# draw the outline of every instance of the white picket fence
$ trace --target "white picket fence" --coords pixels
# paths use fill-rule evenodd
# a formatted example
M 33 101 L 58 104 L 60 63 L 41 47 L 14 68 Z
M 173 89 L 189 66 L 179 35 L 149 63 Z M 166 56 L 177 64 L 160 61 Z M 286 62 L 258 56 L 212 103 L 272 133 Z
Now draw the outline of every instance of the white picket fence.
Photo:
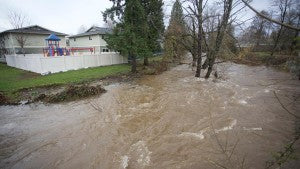
M 86 55 L 76 56 L 64 56 L 44 57 L 43 54 L 36 54 L 16 55 L 6 55 L 7 65 L 21 69 L 42 74 L 61 72 L 70 70 L 74 70 L 91 67 L 95 67 L 109 65 L 128 63 L 127 57 L 122 56 L 117 53 L 103 53 L 99 54 Z

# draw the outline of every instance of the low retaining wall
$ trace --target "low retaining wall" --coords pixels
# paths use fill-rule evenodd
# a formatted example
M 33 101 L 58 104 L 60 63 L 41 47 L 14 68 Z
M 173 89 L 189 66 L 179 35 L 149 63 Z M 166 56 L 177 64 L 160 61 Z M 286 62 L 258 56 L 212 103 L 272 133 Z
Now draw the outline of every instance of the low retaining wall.
M 7 65 L 29 71 L 44 74 L 49 72 L 53 73 L 71 70 L 75 70 L 84 68 L 101 66 L 119 64 L 128 63 L 127 57 L 122 56 L 117 53 L 103 53 L 101 54 L 86 55 L 78 56 L 61 56 L 49 57 L 45 57 L 41 54 L 36 54 L 16 55 L 7 55 L 6 57 Z

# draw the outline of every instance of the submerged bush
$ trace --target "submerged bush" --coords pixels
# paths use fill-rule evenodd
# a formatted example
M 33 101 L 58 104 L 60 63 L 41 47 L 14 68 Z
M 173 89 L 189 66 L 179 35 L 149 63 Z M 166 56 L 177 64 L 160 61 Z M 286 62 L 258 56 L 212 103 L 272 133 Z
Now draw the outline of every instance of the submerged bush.
M 300 56 L 296 56 L 298 57 L 294 57 L 296 58 L 287 62 L 287 66 L 291 73 L 297 77 L 298 77 L 299 81 L 300 79 Z
M 66 88 L 66 89 L 59 93 L 52 95 L 48 95 L 43 94 L 36 98 L 35 101 L 39 101 L 38 100 L 50 103 L 54 103 L 66 101 L 71 101 L 97 95 L 105 92 L 106 91 L 101 85 L 95 86 L 90 86 L 86 85 L 78 86 L 71 85 Z

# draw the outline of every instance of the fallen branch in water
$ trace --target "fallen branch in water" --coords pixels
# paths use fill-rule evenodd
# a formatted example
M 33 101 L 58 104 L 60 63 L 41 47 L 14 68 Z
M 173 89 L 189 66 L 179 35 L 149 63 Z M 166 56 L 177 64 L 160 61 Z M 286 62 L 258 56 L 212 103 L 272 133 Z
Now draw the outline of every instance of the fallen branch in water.
M 273 91 L 274 94 L 276 98 L 280 104 L 283 109 L 287 111 L 286 112 L 292 115 L 297 118 L 300 118 L 300 117 L 289 111 L 285 106 L 280 100 L 275 91 Z
M 292 159 L 296 159 L 295 152 L 294 144 L 299 140 L 299 133 L 291 142 L 284 147 L 284 151 L 281 151 L 277 152 L 273 155 L 275 159 L 276 160 L 271 161 L 267 161 L 266 164 L 266 169 L 268 169 L 272 167 L 273 166 L 278 165 L 279 167 L 283 165 L 285 163 Z

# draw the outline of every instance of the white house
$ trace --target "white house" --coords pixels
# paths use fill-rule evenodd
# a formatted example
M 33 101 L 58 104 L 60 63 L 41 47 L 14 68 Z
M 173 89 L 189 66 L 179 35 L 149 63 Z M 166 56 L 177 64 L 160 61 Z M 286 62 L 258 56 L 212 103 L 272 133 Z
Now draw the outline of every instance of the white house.
M 22 53 L 20 42 L 18 42 L 18 38 L 19 40 L 21 36 L 24 40 L 24 48 L 25 54 L 36 54 L 43 53 L 43 48 L 46 47 L 46 43 L 45 39 L 51 34 L 53 33 L 58 36 L 61 40 L 60 43 L 61 47 L 66 47 L 66 40 L 65 36 L 67 36 L 67 34 L 62 33 L 53 31 L 42 27 L 37 25 L 33 25 L 33 26 L 24 27 L 19 29 L 12 29 L 4 31 L 0 33 L 0 56 L 6 54 L 18 54 Z
M 109 52 L 111 51 L 107 48 L 107 44 L 105 40 L 104 39 L 106 35 L 112 32 L 112 30 L 108 28 L 105 28 L 93 26 L 85 32 L 83 33 L 67 37 L 69 38 L 69 46 L 72 48 L 91 48 L 91 47 L 95 49 L 95 53 L 99 53 L 97 54 Z

